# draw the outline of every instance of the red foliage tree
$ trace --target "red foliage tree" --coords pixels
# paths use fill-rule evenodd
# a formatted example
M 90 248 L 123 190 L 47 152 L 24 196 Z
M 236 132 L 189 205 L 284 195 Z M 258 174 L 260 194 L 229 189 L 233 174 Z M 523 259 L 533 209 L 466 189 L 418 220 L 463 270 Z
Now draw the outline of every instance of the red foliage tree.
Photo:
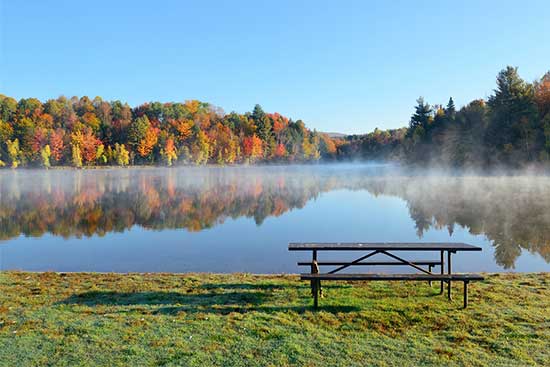
M 90 163 L 96 160 L 97 156 L 97 148 L 101 141 L 96 137 L 91 129 L 87 129 L 83 135 L 81 151 L 82 151 L 82 156 L 87 163 Z
M 34 129 L 34 132 L 31 143 L 31 149 L 33 153 L 38 153 L 42 147 L 44 147 L 48 142 L 47 130 L 39 127 L 39 128 Z
M 278 144 L 275 151 L 275 156 L 278 158 L 282 158 L 286 156 L 287 152 L 285 146 L 282 144 Z
M 262 156 L 263 152 L 262 144 L 262 140 L 254 134 L 254 135 L 249 137 L 245 137 L 243 140 L 243 152 L 246 157 L 252 158 L 256 158 Z
M 51 151 L 51 155 L 55 161 L 59 161 L 63 158 L 64 144 L 64 134 L 65 136 L 64 130 L 60 129 L 56 129 L 51 133 L 49 142 Z

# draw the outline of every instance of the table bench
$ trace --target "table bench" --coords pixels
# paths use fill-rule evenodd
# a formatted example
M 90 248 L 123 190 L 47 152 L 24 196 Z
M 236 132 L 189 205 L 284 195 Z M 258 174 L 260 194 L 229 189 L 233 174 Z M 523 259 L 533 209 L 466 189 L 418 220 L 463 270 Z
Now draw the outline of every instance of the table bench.
M 451 255 L 459 251 L 481 251 L 480 247 L 462 243 L 385 243 L 289 243 L 289 251 L 312 251 L 312 261 L 299 261 L 298 266 L 311 266 L 311 272 L 301 274 L 301 280 L 307 280 L 311 282 L 311 288 L 314 301 L 314 307 L 318 308 L 318 300 L 322 293 L 321 280 L 340 281 L 428 281 L 431 286 L 433 281 L 440 281 L 440 294 L 443 294 L 443 283 L 447 284 L 448 300 L 452 299 L 451 294 L 451 281 L 460 281 L 464 283 L 463 305 L 465 309 L 468 304 L 468 282 L 473 281 L 479 281 L 485 279 L 481 276 L 474 274 L 452 274 L 452 268 Z M 339 273 L 350 266 L 400 266 L 398 265 L 412 267 L 421 273 L 405 274 Z M 350 261 L 318 261 L 318 251 L 369 251 L 366 255 Z M 392 253 L 399 251 L 434 251 L 439 252 L 439 259 L 431 260 L 407 260 Z M 390 257 L 394 261 L 364 261 L 378 253 Z M 320 273 L 320 266 L 337 266 L 333 269 L 325 273 Z M 444 270 L 444 255 L 447 251 L 447 274 Z M 432 273 L 432 267 L 440 267 L 440 273 Z M 421 267 L 427 265 L 427 270 Z

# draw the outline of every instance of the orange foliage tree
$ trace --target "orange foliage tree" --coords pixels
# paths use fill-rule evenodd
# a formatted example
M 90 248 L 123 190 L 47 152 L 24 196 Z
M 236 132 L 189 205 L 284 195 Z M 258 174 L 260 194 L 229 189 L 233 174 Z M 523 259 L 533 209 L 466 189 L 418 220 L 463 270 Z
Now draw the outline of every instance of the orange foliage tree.
M 243 152 L 245 156 L 251 160 L 255 159 L 262 156 L 263 154 L 262 140 L 254 134 L 253 136 L 245 137 L 243 140 Z
M 83 136 L 82 144 L 81 149 L 82 157 L 84 158 L 85 162 L 89 164 L 95 161 L 97 157 L 97 149 L 101 142 L 94 134 L 91 129 L 87 129 Z
M 139 155 L 144 158 L 150 155 L 153 149 L 157 145 L 158 139 L 159 129 L 155 127 L 151 126 L 147 129 L 144 139 L 143 138 L 140 142 L 137 149 Z

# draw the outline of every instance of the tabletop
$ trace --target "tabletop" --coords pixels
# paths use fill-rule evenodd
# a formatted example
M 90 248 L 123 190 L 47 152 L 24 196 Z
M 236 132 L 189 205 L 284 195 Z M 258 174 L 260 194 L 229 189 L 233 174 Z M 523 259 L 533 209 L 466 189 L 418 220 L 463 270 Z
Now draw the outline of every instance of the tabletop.
M 390 242 L 364 242 L 342 243 L 323 243 L 304 242 L 300 243 L 289 243 L 288 248 L 289 251 L 310 251 L 314 250 L 323 251 L 360 250 L 377 250 L 381 251 L 385 250 L 398 251 L 477 251 L 482 251 L 481 247 L 476 246 L 464 243 L 434 242 L 414 242 L 410 243 Z

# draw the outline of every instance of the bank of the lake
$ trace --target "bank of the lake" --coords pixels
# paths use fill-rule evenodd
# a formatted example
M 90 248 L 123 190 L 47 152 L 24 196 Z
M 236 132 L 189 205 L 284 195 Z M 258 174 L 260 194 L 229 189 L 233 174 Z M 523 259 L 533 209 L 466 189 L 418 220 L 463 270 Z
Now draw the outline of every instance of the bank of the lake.
M 425 284 L 373 282 L 362 284 L 326 284 L 320 310 L 312 311 L 309 287 L 295 276 L 272 276 L 237 274 L 218 275 L 206 274 L 146 274 L 46 273 L 0 272 L 0 366 L 7 366 L 128 366 L 291 366 L 437 365 L 498 366 L 545 365 L 550 359 L 550 274 L 488 274 L 485 282 L 471 284 L 469 309 L 461 310 L 461 284 L 455 284 L 456 299 L 451 303 L 439 294 L 435 284 L 432 290 Z

